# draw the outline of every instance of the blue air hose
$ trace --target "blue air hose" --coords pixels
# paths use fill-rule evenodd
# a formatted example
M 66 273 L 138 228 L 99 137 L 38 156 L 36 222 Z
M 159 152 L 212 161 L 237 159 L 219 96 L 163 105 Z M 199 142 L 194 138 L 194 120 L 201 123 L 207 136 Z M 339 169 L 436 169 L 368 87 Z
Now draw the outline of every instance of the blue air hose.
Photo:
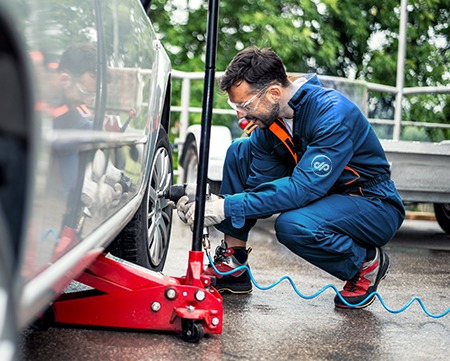
M 373 292 L 367 296 L 364 300 L 356 304 L 350 304 L 343 298 L 336 287 L 331 284 L 326 285 L 317 292 L 311 295 L 305 295 L 300 292 L 293 281 L 290 276 L 284 276 L 268 286 L 262 286 L 257 283 L 249 267 L 245 266 L 240 266 L 228 272 L 222 272 L 217 269 L 208 251 L 206 253 L 210 264 L 217 274 L 224 276 L 230 275 L 240 270 L 247 270 L 251 280 L 255 287 L 261 290 L 268 290 L 273 288 L 284 280 L 288 281 L 298 296 L 306 300 L 316 298 L 328 289 L 333 289 L 336 294 L 344 304 L 351 308 L 357 308 L 362 305 L 368 300 L 374 296 L 378 298 L 382 306 L 389 312 L 395 314 L 401 313 L 407 309 L 416 301 L 418 302 L 425 314 L 432 318 L 438 319 L 443 317 L 450 313 L 450 307 L 445 312 L 438 314 L 433 314 L 428 311 L 423 302 L 419 297 L 413 297 L 409 302 L 399 309 L 395 310 L 388 307 L 378 292 Z M 55 230 L 49 230 L 41 237 L 41 241 L 51 235 L 58 239 Z
M 378 297 L 381 304 L 388 312 L 396 314 L 401 313 L 411 306 L 414 301 L 417 301 L 426 315 L 433 318 L 441 318 L 450 313 L 450 307 L 444 312 L 440 314 L 433 314 L 429 312 L 420 298 L 416 297 L 412 298 L 406 305 L 399 309 L 392 309 L 387 306 L 378 292 L 373 292 L 367 296 L 364 300 L 356 304 L 351 304 L 346 301 L 339 292 L 339 291 L 334 285 L 330 284 L 327 285 L 317 292 L 311 295 L 305 295 L 300 292 L 293 281 L 289 276 L 284 276 L 280 278 L 275 282 L 268 286 L 260 286 L 255 280 L 249 267 L 247 266 L 240 266 L 228 272 L 222 272 L 217 269 L 211 257 L 209 252 L 207 252 L 207 257 L 215 272 L 220 275 L 225 276 L 233 274 L 233 273 L 244 269 L 248 271 L 252 283 L 260 290 L 268 290 L 276 286 L 284 280 L 288 280 L 294 290 L 301 298 L 309 300 L 318 296 L 331 287 L 344 304 L 351 308 L 357 308 L 362 305 L 368 300 L 374 296 Z

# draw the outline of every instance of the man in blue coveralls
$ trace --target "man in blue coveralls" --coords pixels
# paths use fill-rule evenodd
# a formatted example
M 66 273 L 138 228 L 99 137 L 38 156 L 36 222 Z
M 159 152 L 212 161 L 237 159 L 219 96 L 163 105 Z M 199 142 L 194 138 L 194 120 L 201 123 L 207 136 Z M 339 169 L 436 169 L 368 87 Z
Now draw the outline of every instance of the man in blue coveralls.
M 213 195 L 205 204 L 205 226 L 213 225 L 224 234 L 224 241 L 216 250 L 214 264 L 221 271 L 227 271 L 246 264 L 250 249 L 246 247 L 249 232 L 258 219 L 280 213 L 275 222 L 276 238 L 293 252 L 316 266 L 346 282 L 340 294 L 345 301 L 360 308 L 369 306 L 376 296 L 366 297 L 376 290 L 379 283 L 386 275 L 389 265 L 389 258 L 382 248 L 394 235 L 404 220 L 405 213 L 402 201 L 390 177 L 389 165 L 379 141 L 366 118 L 355 105 L 337 91 L 323 88 L 316 75 L 311 75 L 292 81 L 288 80 L 283 62 L 273 50 L 251 47 L 243 50 L 234 57 L 219 82 L 220 89 L 227 92 L 230 106 L 236 111 L 239 118 L 245 118 L 250 121 L 251 136 L 234 141 L 227 153 L 220 196 Z M 249 293 L 253 289 L 248 272 L 243 270 L 228 276 L 218 275 L 210 265 L 205 272 L 217 277 L 216 287 L 220 292 Z M 192 225 L 194 220 L 194 205 L 185 195 L 177 204 L 178 214 L 182 220 Z M 349 308 L 337 295 L 334 300 L 336 307 Z

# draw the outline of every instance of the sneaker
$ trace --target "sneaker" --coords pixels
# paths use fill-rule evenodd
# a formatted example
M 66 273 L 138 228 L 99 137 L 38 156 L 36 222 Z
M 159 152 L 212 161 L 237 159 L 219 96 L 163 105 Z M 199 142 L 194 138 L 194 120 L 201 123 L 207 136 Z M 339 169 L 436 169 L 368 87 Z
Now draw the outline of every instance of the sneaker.
M 221 293 L 227 292 L 237 294 L 246 294 L 252 292 L 252 284 L 247 269 L 243 269 L 235 272 L 229 275 L 224 276 L 217 273 L 211 265 L 208 265 L 204 273 L 209 276 L 214 276 L 216 280 L 214 287 Z M 222 240 L 221 244 L 216 248 L 214 260 L 214 264 L 218 271 L 223 272 L 228 272 L 240 266 L 248 266 L 247 259 L 248 255 L 251 251 L 251 248 L 246 249 L 243 247 L 234 247 L 228 248 L 226 242 Z M 236 257 L 237 255 L 239 259 L 244 259 L 246 260 L 240 263 Z
M 340 291 L 340 295 L 350 304 L 358 304 L 367 298 L 371 293 L 375 292 L 380 281 L 385 278 L 389 267 L 389 259 L 386 253 L 382 249 L 377 247 L 375 257 L 373 260 L 364 262 L 359 273 L 351 280 L 347 281 L 342 291 Z M 345 304 L 337 294 L 334 299 L 335 306 L 339 308 L 364 308 L 370 305 L 375 299 L 375 295 L 366 300 L 363 304 L 355 307 L 352 307 Z

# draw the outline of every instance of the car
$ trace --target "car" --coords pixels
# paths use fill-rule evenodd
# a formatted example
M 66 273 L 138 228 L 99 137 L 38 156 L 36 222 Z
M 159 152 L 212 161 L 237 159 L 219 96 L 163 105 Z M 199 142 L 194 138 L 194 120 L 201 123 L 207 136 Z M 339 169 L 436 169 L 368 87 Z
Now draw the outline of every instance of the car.
M 47 309 L 50 303 L 100 255 L 108 253 L 154 271 L 161 271 L 165 264 L 171 231 L 172 211 L 168 200 L 161 196 L 173 183 L 172 149 L 168 138 L 171 92 L 171 62 L 154 30 L 148 13 L 149 1 L 127 0 L 103 1 L 81 0 L 0 0 L 0 80 L 4 88 L 0 102 L 0 352 L 4 361 L 14 350 L 14 335 L 30 325 Z

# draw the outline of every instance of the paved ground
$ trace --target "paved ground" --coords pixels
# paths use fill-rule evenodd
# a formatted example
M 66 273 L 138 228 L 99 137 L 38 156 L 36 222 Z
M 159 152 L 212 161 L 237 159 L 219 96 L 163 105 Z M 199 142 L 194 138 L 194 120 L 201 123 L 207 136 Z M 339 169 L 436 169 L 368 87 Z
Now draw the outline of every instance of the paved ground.
M 205 336 L 198 344 L 185 343 L 175 334 L 94 329 L 52 328 L 45 332 L 25 331 L 21 338 L 24 360 L 65 360 L 177 360 L 404 360 L 448 360 L 450 351 L 450 315 L 439 319 L 428 318 L 416 302 L 402 314 L 387 313 L 378 300 L 366 310 L 336 310 L 333 305 L 334 291 L 328 290 L 313 300 L 305 300 L 296 295 L 289 283 L 283 282 L 269 291 L 255 290 L 248 296 L 224 296 L 224 326 L 222 335 Z M 391 272 L 378 289 L 389 308 L 399 309 L 415 296 L 419 296 L 431 313 L 441 313 L 450 307 L 450 237 L 444 234 L 434 221 L 407 221 L 392 242 L 386 247 L 391 259 Z M 342 283 L 308 264 L 291 253 L 275 240 L 270 219 L 259 223 L 252 235 L 251 245 L 253 249 L 251 264 L 254 276 L 260 285 L 267 286 L 283 275 L 290 275 L 301 292 L 309 296 L 331 282 L 341 289 Z M 165 274 L 179 276 L 184 274 L 192 235 L 187 227 L 176 221 Z M 211 238 L 215 245 L 221 238 L 214 232 Z

